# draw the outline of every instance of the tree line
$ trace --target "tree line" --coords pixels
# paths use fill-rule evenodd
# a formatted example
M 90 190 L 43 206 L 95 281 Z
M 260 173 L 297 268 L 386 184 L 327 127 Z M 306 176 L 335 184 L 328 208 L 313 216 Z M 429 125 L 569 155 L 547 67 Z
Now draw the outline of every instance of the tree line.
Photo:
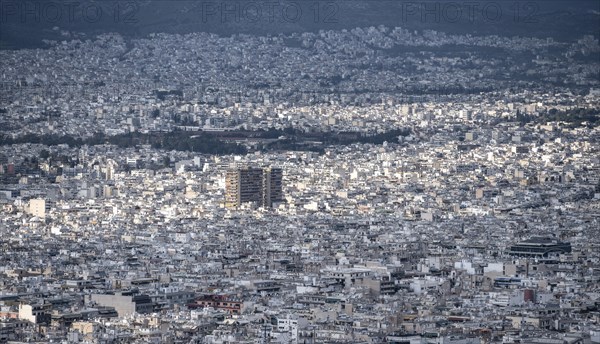
M 222 141 L 210 133 L 195 133 L 178 131 L 163 133 L 150 133 L 146 134 L 137 132 L 108 136 L 102 133 L 96 133 L 92 136 L 87 138 L 79 138 L 68 135 L 46 134 L 42 135 L 32 134 L 26 134 L 16 138 L 12 138 L 5 135 L 0 136 L 0 145 L 21 144 L 26 143 L 43 144 L 48 146 L 52 146 L 66 144 L 72 147 L 80 147 L 86 145 L 90 146 L 104 144 L 109 144 L 116 145 L 123 148 L 131 147 L 135 147 L 139 145 L 150 145 L 154 148 L 159 149 L 185 151 L 191 151 L 200 153 L 221 155 L 226 154 L 245 154 L 247 150 L 243 146 Z
M 105 144 L 112 144 L 123 148 L 134 147 L 141 145 L 149 145 L 153 148 L 159 149 L 198 152 L 198 153 L 219 155 L 236 154 L 242 155 L 247 153 L 246 146 L 227 141 L 227 137 L 270 139 L 277 139 L 282 136 L 286 137 L 262 146 L 266 150 L 306 150 L 322 152 L 325 145 L 345 145 L 356 143 L 382 144 L 384 142 L 397 143 L 399 136 L 406 136 L 410 134 L 410 129 L 395 129 L 372 135 L 356 132 L 317 132 L 307 133 L 294 128 L 287 128 L 281 129 L 269 128 L 268 130 L 210 133 L 199 131 L 181 131 L 144 133 L 134 132 L 110 136 L 100 133 L 95 133 L 91 137 L 81 138 L 65 135 L 49 134 L 39 135 L 31 133 L 15 138 L 0 134 L 0 145 L 22 144 L 27 143 L 40 144 L 51 146 L 65 144 L 71 147 L 91 146 Z M 316 146 L 305 142 L 320 142 L 323 144 Z
M 533 115 L 533 114 L 522 113 L 521 111 L 517 111 L 516 118 L 517 121 L 523 124 L 530 123 L 563 122 L 569 123 L 572 127 L 578 127 L 583 126 L 583 123 L 587 123 L 588 126 L 592 127 L 600 123 L 600 108 L 580 108 L 563 111 L 553 108 L 542 113 Z

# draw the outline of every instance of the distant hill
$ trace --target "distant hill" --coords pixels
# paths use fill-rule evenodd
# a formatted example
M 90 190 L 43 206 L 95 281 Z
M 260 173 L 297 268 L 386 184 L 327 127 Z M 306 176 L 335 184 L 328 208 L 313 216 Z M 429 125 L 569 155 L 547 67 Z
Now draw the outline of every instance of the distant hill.
M 551 37 L 558 40 L 570 41 L 588 34 L 599 36 L 600 2 L 596 0 L 490 1 L 456 1 L 351 0 L 323 1 L 304 0 L 280 2 L 276 7 L 267 1 L 227 0 L 208 1 L 198 0 L 25 0 L 2 0 L 0 12 L 0 49 L 15 49 L 31 47 L 44 47 L 43 40 L 68 40 L 74 38 L 84 38 L 107 32 L 117 32 L 127 37 L 144 37 L 150 33 L 164 32 L 169 33 L 210 32 L 225 36 L 237 33 L 262 35 L 374 26 L 383 25 L 390 27 L 399 26 L 416 30 L 430 29 L 450 33 L 482 35 Z

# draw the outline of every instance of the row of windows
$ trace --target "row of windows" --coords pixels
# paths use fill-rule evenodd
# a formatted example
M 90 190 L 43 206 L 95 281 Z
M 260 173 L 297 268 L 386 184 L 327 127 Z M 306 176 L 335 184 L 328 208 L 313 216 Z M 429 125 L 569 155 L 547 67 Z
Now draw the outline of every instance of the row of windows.
M 203 301 L 199 304 L 202 306 L 218 306 L 229 307 L 240 308 L 240 304 L 239 303 L 217 302 L 205 302 Z

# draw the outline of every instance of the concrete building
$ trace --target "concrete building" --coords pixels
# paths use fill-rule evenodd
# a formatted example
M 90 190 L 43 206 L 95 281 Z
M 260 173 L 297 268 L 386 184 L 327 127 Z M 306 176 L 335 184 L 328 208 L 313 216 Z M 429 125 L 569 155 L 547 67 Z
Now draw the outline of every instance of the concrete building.
M 262 202 L 263 169 L 257 168 L 240 168 L 242 169 L 229 170 L 226 174 L 226 184 L 225 203 L 227 207 L 237 207 L 246 202 L 254 202 L 258 203 Z
M 271 207 L 274 202 L 282 200 L 282 170 L 278 168 L 239 168 L 227 171 L 225 183 L 226 184 L 225 201 L 226 207 L 232 208 L 240 206 L 243 203 L 253 202 L 264 207 Z
M 283 200 L 282 183 L 282 170 L 279 168 L 268 168 L 263 170 L 263 206 L 268 207 L 272 207 L 273 203 Z
M 143 314 L 152 312 L 154 306 L 149 295 L 125 295 L 119 293 L 115 294 L 91 294 L 91 300 L 102 306 L 114 307 L 120 317 L 126 316 L 135 313 L 139 313 Z
M 571 253 L 571 244 L 567 242 L 559 242 L 550 238 L 535 237 L 519 243 L 510 247 L 509 254 L 517 256 L 532 257 L 548 257 L 549 254 L 554 253 Z

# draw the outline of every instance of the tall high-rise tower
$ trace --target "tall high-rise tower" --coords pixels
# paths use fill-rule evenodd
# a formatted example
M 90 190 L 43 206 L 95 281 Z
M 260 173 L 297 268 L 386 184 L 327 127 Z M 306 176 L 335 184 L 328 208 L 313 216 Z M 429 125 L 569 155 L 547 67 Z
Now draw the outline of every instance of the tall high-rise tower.
M 265 207 L 272 207 L 273 203 L 283 200 L 282 185 L 282 170 L 279 168 L 268 168 L 263 170 L 263 196 L 262 205 Z
M 278 168 L 269 168 L 265 169 L 257 168 L 237 168 L 226 172 L 226 181 L 225 203 L 226 207 L 237 207 L 246 202 L 254 202 L 259 205 L 266 207 L 271 207 L 273 203 L 283 199 L 282 190 L 282 170 Z

